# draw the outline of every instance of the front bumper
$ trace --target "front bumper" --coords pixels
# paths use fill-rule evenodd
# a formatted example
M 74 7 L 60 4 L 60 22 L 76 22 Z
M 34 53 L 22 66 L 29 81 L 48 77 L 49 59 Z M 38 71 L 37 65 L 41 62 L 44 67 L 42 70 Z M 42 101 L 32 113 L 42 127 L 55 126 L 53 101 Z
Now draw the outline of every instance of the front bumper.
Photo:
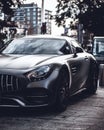
M 50 104 L 50 100 L 48 94 L 43 96 L 29 95 L 30 94 L 26 95 L 27 94 L 23 95 L 18 95 L 20 94 L 16 95 L 7 95 L 1 96 L 0 101 L 0 107 L 35 107 L 48 106 Z
M 56 94 L 58 79 L 59 75 L 58 71 L 54 71 L 48 78 L 40 81 L 31 82 L 26 79 L 23 75 L 19 77 L 14 78 L 14 76 L 9 76 L 1 75 L 0 79 L 1 83 L 0 102 L 0 107 L 37 107 L 48 106 L 53 105 L 56 99 Z M 10 80 L 12 79 L 13 81 Z M 5 84 L 4 82 L 5 80 Z M 14 82 L 16 83 L 13 83 Z

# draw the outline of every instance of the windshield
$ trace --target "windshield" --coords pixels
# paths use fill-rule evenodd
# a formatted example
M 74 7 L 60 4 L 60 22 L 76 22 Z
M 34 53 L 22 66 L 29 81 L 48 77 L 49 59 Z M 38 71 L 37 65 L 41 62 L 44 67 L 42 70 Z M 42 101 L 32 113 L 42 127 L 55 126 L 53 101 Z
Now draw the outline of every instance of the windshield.
M 2 52 L 4 54 L 32 54 L 30 55 L 35 54 L 64 54 L 61 52 L 61 48 L 65 45 L 66 41 L 61 39 L 52 39 L 48 38 L 50 39 L 46 38 L 23 38 L 19 39 L 16 39 L 11 42 Z
M 100 55 L 98 56 L 103 55 L 104 55 L 104 38 L 99 39 L 101 38 L 97 39 L 95 39 L 94 42 L 93 55 Z

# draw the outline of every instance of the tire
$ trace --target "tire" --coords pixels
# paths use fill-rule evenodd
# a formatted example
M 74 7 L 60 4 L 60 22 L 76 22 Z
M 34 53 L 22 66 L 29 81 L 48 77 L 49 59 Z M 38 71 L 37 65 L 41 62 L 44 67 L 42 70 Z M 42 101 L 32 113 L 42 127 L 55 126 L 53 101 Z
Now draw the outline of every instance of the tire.
M 62 70 L 60 74 L 59 82 L 59 86 L 57 90 L 55 107 L 56 111 L 62 112 L 63 111 L 67 108 L 68 103 L 68 99 L 69 85 L 69 77 L 66 70 Z
M 95 94 L 97 90 L 98 82 L 98 70 L 97 66 L 93 66 L 93 69 L 90 70 L 90 73 L 88 77 L 87 83 L 86 86 L 87 84 L 86 91 L 89 95 L 90 94 Z

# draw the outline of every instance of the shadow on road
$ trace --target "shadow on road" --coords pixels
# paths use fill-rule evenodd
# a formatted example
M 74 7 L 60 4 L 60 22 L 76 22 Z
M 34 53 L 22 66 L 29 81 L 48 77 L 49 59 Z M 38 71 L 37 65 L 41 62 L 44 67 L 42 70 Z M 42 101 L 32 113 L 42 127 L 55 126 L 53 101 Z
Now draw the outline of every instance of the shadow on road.
M 47 115 L 48 116 L 52 115 L 54 116 L 59 114 L 60 113 L 53 110 L 55 109 L 47 107 L 43 107 L 41 108 L 0 108 L 0 118 L 3 117 L 32 117 L 43 116 Z M 93 95 L 89 95 L 84 92 L 82 92 L 78 94 L 71 97 L 68 102 L 69 109 L 70 109 L 70 105 L 73 105 L 77 103 L 77 102 L 81 102 L 83 99 L 88 98 Z

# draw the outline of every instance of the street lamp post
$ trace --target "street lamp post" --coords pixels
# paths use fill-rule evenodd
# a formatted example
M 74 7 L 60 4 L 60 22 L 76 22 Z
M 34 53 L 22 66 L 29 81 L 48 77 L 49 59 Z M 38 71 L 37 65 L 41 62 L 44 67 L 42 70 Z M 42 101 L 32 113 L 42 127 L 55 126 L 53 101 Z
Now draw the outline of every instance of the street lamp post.
M 46 32 L 46 28 L 45 15 L 45 11 L 44 4 L 44 0 L 42 0 L 41 13 L 41 34 L 45 34 Z
M 43 22 L 44 24 L 45 20 L 45 13 L 44 4 L 44 0 L 42 0 L 41 11 L 41 26 Z

